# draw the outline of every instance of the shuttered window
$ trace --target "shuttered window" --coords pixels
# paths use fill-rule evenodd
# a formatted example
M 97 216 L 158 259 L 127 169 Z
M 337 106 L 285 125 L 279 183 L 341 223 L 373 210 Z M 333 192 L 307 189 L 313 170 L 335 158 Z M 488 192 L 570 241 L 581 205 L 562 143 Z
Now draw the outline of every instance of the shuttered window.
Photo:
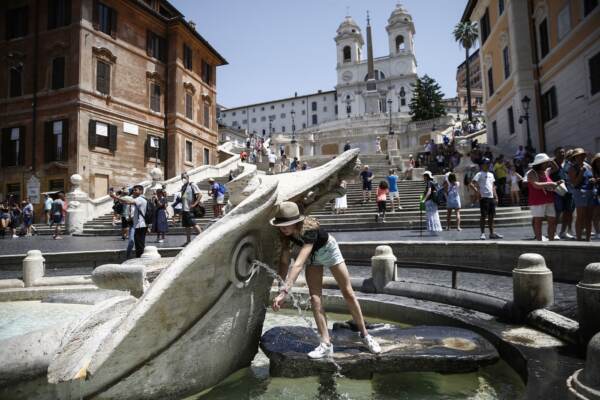
M 488 84 L 488 94 L 490 98 L 494 93 L 494 88 L 493 73 L 493 69 L 491 68 L 489 68 L 487 72 Z
M 10 88 L 9 93 L 10 97 L 17 97 L 23 95 L 22 84 L 23 82 L 22 75 L 23 68 L 20 64 L 19 66 L 11 67 L 9 73 L 10 71 Z
M 553 119 L 558 115 L 558 111 L 556 93 L 556 88 L 552 87 L 546 92 L 542 96 L 542 119 L 544 123 L 549 121 Z
M 184 44 L 183 47 L 183 59 L 184 65 L 186 69 L 191 70 L 192 68 L 192 51 L 190 47 Z
M 5 26 L 6 32 L 6 40 L 26 36 L 28 33 L 28 7 L 21 7 L 19 8 L 8 9 L 6 12 L 6 22 Z
M 54 90 L 64 88 L 65 84 L 65 57 L 58 57 L 52 60 L 52 77 L 51 88 Z
M 116 10 L 98 1 L 94 0 L 93 9 L 93 25 L 95 29 L 105 33 L 114 37 L 116 37 L 117 27 L 117 14 Z
M 0 163 L 2 167 L 19 166 L 24 166 L 25 142 L 25 127 L 11 127 L 2 129 L 2 134 L 0 140 L 0 145 L 1 151 L 0 155 L 1 159 Z
M 166 40 L 148 29 L 147 34 L 147 54 L 151 57 L 155 58 L 163 62 L 166 62 Z
M 599 92 L 600 92 L 600 52 L 589 59 L 589 68 L 590 82 L 591 94 L 592 96 Z
M 486 8 L 484 15 L 481 19 L 480 22 L 481 39 L 482 45 L 486 41 L 490 34 L 490 27 L 489 10 Z
M 71 0 L 48 0 L 48 30 L 53 29 L 69 25 L 71 21 Z
M 60 161 L 67 161 L 68 155 L 68 134 L 69 122 L 68 118 L 63 120 L 47 121 L 45 124 L 45 162 Z
M 164 138 L 154 135 L 148 135 L 146 140 L 145 149 L 145 156 L 146 160 L 151 159 L 149 158 L 159 159 L 163 161 L 165 160 L 166 152 L 166 148 Z
M 101 93 L 106 95 L 110 94 L 110 64 L 100 60 L 98 60 L 97 63 L 96 86 L 96 90 Z
M 160 103 L 161 93 L 161 89 L 159 85 L 155 83 L 150 83 L 150 109 L 156 112 L 160 112 L 161 110 Z
M 89 120 L 88 137 L 88 143 L 90 148 L 100 147 L 108 149 L 115 152 L 117 148 L 117 126 L 94 120 Z
M 544 58 L 549 52 L 549 40 L 547 20 L 545 18 L 539 25 L 538 29 L 539 29 L 540 56 L 540 58 Z
M 202 79 L 205 83 L 210 84 L 212 84 L 212 65 L 211 65 L 202 59 Z
M 204 113 L 203 125 L 208 128 L 210 128 L 211 124 L 210 123 L 210 104 L 206 102 L 204 102 L 204 106 L 203 115 Z
M 185 112 L 186 118 L 191 119 L 193 119 L 193 98 L 191 93 L 186 93 L 185 96 Z

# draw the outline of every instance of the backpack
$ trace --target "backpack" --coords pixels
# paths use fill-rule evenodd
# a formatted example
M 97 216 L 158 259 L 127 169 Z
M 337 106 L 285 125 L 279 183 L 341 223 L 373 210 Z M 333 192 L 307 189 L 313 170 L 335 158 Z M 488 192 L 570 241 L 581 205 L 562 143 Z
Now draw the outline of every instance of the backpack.
M 148 226 L 154 223 L 154 221 L 156 213 L 156 206 L 154 202 L 144 197 L 147 202 L 146 208 L 146 212 L 147 213 L 143 214 L 136 204 L 136 207 L 140 215 L 141 215 L 145 222 L 147 226 Z
M 432 191 L 430 196 L 430 200 L 432 200 L 435 204 L 440 205 L 442 199 L 442 195 L 440 192 L 440 188 L 438 184 L 434 182 L 431 182 L 431 187 Z
M 123 204 L 117 201 L 113 206 L 113 210 L 115 213 L 120 215 L 123 214 Z
M 224 195 L 227 191 L 226 187 L 222 183 L 218 183 L 218 192 L 220 195 Z

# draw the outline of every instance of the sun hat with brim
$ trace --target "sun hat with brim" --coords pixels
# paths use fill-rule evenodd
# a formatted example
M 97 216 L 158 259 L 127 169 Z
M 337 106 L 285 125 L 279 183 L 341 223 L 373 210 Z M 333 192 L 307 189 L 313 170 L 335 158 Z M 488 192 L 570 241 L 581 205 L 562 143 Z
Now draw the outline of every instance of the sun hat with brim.
M 292 202 L 282 202 L 279 206 L 275 217 L 269 221 L 272 226 L 286 226 L 293 225 L 304 220 L 305 216 L 301 215 L 298 207 L 296 203 Z
M 586 154 L 584 149 L 582 148 L 576 148 L 572 150 L 572 152 L 569 157 L 572 158 L 573 158 L 580 155 L 585 154 Z
M 590 163 L 591 166 L 592 164 L 592 166 L 598 161 L 600 161 L 600 153 L 596 153 L 592 159 Z
M 533 162 L 529 164 L 529 167 L 532 167 L 546 162 L 551 161 L 551 158 L 545 153 L 540 153 L 536 155 Z
M 433 174 L 429 171 L 425 171 L 423 174 L 423 176 L 427 176 L 431 179 L 433 179 Z

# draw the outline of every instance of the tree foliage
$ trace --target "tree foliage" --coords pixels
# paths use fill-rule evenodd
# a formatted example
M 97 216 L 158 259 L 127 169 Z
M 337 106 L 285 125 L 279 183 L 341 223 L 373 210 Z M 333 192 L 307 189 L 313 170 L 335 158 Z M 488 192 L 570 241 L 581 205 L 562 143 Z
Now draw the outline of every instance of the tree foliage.
M 472 103 L 471 98 L 470 75 L 469 55 L 469 51 L 475 44 L 478 38 L 478 28 L 477 23 L 469 21 L 459 22 L 455 27 L 453 31 L 453 35 L 456 42 L 457 42 L 465 49 L 466 85 L 467 94 L 468 116 L 469 120 L 472 120 Z
M 432 78 L 425 74 L 423 77 L 417 78 L 416 84 L 411 85 L 412 87 L 413 95 L 410 104 L 410 113 L 413 121 L 422 121 L 437 118 L 446 114 L 443 102 L 443 98 L 444 94 L 441 91 L 440 85 Z

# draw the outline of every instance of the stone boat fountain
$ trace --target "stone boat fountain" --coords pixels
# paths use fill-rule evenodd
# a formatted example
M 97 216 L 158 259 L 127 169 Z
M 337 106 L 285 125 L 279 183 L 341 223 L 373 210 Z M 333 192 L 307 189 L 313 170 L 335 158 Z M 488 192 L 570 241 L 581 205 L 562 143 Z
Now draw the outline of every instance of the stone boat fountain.
M 229 213 L 203 232 L 177 255 L 139 298 L 128 296 L 113 297 L 96 305 L 90 313 L 74 322 L 0 341 L 0 399 L 104 399 L 175 398 L 211 387 L 233 372 L 249 364 L 257 351 L 270 289 L 273 279 L 267 272 L 254 267 L 253 260 L 258 260 L 274 266 L 278 254 L 276 232 L 268 223 L 280 201 L 296 201 L 308 211 L 331 199 L 340 180 L 354 172 L 358 149 L 344 153 L 323 166 L 310 170 L 278 175 L 257 175 L 255 171 L 244 173 L 229 184 L 231 195 Z

